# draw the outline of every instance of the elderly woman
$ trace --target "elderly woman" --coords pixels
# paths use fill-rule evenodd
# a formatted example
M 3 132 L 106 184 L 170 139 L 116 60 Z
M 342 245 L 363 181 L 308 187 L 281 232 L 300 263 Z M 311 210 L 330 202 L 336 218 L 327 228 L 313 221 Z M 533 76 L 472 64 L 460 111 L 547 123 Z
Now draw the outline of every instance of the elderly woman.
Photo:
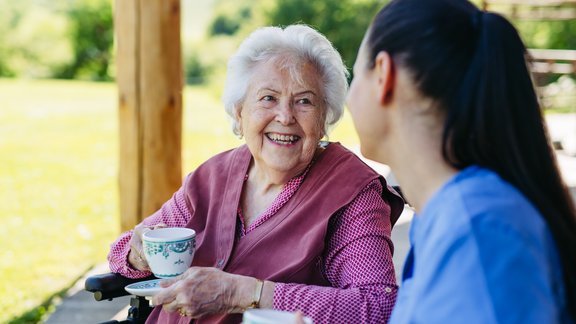
M 326 38 L 310 27 L 295 24 L 284 29 L 272 27 L 258 29 L 245 40 L 230 61 L 223 97 L 227 113 L 232 117 L 234 133 L 245 138 L 246 145 L 215 156 L 187 176 L 182 187 L 157 212 L 146 219 L 132 231 L 123 234 L 112 246 L 109 258 L 111 270 L 129 277 L 144 277 L 151 274 L 141 252 L 141 234 L 153 226 L 188 227 L 197 231 L 195 256 L 191 268 L 181 276 L 163 283 L 165 289 L 154 297 L 155 308 L 147 322 L 187 323 L 194 318 L 199 323 L 240 322 L 242 312 L 249 307 L 271 308 L 290 311 L 300 310 L 318 323 L 387 322 L 394 304 L 397 290 L 392 260 L 391 228 L 404 206 L 401 198 L 387 186 L 385 180 L 339 144 L 321 142 L 327 130 L 341 118 L 347 87 L 347 71 L 338 53 Z

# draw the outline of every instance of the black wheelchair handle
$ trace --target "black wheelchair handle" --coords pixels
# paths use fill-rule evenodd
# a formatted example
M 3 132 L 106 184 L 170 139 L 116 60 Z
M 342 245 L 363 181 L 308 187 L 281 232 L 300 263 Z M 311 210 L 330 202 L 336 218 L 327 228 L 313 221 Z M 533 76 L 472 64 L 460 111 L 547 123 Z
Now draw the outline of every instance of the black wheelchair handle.
M 93 293 L 95 300 L 99 301 L 104 300 L 110 300 L 114 298 L 129 295 L 129 293 L 123 288 L 126 286 L 133 283 L 156 278 L 152 276 L 146 278 L 134 279 L 127 278 L 117 273 L 107 273 L 105 274 L 99 274 L 88 277 L 85 281 L 85 290 Z

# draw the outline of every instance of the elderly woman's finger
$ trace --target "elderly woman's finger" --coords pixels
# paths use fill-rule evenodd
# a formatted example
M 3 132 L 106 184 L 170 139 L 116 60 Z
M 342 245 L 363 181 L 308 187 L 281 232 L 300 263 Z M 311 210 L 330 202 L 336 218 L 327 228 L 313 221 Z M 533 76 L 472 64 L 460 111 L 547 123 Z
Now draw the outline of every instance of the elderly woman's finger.
M 140 239 L 136 237 L 138 235 L 133 235 L 129 243 L 130 247 L 130 251 L 128 256 L 128 260 L 131 265 L 135 268 L 142 271 L 150 269 L 143 253 L 143 249 L 142 244 Z
M 177 291 L 175 291 L 174 286 L 173 286 L 162 289 L 162 290 L 155 295 L 153 296 L 152 303 L 155 305 L 167 305 L 176 302 Z M 172 306 L 168 306 L 169 310 Z
M 166 224 L 162 223 L 150 226 L 141 223 L 134 227 L 133 233 L 131 237 L 129 242 L 130 248 L 130 252 L 128 258 L 130 265 L 136 269 L 142 271 L 150 271 L 150 268 L 146 259 L 143 252 L 142 238 L 145 233 L 154 229 L 162 228 L 166 228 L 168 226 Z
M 146 260 L 139 250 L 132 248 L 129 253 L 128 257 L 128 261 L 132 267 L 133 267 L 138 270 L 143 271 L 150 271 L 150 270 L 149 266 Z
M 295 314 L 295 320 L 294 324 L 305 324 L 304 317 L 303 313 L 299 311 L 298 310 Z
M 230 274 L 215 268 L 199 267 L 192 267 L 176 279 L 167 280 L 166 283 L 170 285 L 160 291 L 153 299 L 153 305 L 162 305 L 166 311 L 178 311 L 181 315 L 196 318 L 210 314 L 232 312 L 238 312 L 239 308 L 247 307 L 252 301 L 254 289 L 254 285 L 258 279 L 248 277 Z
M 136 236 L 136 238 L 140 240 L 141 242 L 142 236 L 143 234 L 155 228 L 153 227 L 155 226 L 149 226 L 141 223 L 136 226 L 133 231 L 133 237 Z
M 155 230 L 156 229 L 165 228 L 169 227 L 167 225 L 163 223 L 160 223 L 155 225 L 151 228 Z
M 159 284 L 161 288 L 166 288 L 171 286 L 177 282 L 181 279 L 181 275 L 173 278 L 167 279 L 165 279 L 161 280 Z

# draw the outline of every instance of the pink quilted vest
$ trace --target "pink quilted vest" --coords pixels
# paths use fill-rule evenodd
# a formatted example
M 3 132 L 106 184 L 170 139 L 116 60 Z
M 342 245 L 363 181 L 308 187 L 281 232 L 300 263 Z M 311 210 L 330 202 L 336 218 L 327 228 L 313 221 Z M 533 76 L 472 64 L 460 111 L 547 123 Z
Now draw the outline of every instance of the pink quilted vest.
M 245 176 L 251 160 L 251 154 L 245 145 L 213 157 L 188 176 L 185 182 L 187 206 L 193 216 L 187 226 L 196 231 L 196 249 L 193 266 L 217 267 L 227 272 L 285 283 L 301 283 L 324 286 L 330 285 L 321 274 L 322 255 L 325 245 L 328 223 L 332 215 L 351 202 L 370 181 L 380 177 L 385 189 L 382 197 L 391 205 L 391 215 L 382 215 L 382 217 L 390 217 L 393 225 L 402 211 L 404 203 L 397 193 L 387 187 L 384 179 L 360 160 L 356 155 L 337 143 L 331 143 L 313 164 L 301 186 L 294 195 L 275 215 L 235 243 L 237 212 Z M 184 318 L 175 313 L 170 314 L 157 307 L 149 317 L 147 323 L 188 323 L 190 318 Z M 196 323 L 241 323 L 241 314 L 212 316 L 200 319 Z

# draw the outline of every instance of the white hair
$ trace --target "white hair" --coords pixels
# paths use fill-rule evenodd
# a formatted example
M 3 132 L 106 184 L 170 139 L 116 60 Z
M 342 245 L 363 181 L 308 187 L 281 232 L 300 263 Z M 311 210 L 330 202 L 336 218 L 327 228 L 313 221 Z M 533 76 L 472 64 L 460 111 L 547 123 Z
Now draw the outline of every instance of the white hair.
M 326 108 L 323 128 L 324 136 L 328 134 L 330 127 L 337 123 L 342 116 L 348 85 L 347 79 L 348 73 L 340 55 L 327 38 L 316 30 L 306 25 L 290 25 L 285 28 L 275 27 L 263 27 L 254 31 L 242 42 L 237 51 L 228 61 L 227 75 L 222 98 L 226 111 L 231 118 L 233 131 L 236 135 L 240 135 L 237 115 L 237 111 L 246 94 L 253 70 L 259 64 L 275 58 L 288 56 L 295 59 L 309 62 L 314 65 L 320 74 L 325 106 Z M 286 60 L 281 61 L 287 64 Z

